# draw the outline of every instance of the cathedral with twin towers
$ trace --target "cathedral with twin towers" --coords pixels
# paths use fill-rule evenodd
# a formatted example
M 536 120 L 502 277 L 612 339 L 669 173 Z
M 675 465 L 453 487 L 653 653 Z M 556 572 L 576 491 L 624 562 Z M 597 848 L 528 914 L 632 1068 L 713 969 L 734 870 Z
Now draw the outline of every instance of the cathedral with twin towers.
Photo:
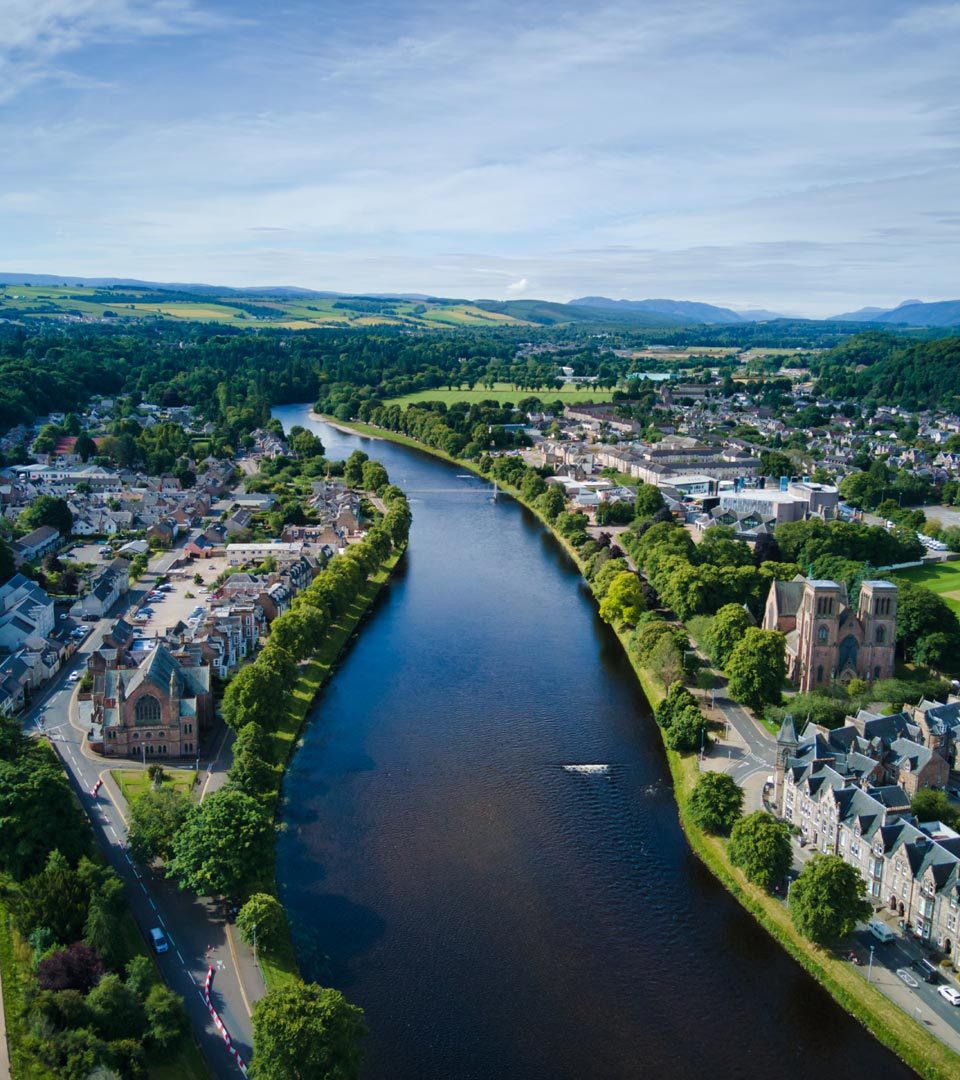
M 898 593 L 896 585 L 882 580 L 862 581 L 855 609 L 850 605 L 846 584 L 797 576 L 793 581 L 773 581 L 764 611 L 763 629 L 780 630 L 786 635 L 787 676 L 802 693 L 821 688 L 835 680 L 849 681 L 854 678 L 872 682 L 893 677 Z

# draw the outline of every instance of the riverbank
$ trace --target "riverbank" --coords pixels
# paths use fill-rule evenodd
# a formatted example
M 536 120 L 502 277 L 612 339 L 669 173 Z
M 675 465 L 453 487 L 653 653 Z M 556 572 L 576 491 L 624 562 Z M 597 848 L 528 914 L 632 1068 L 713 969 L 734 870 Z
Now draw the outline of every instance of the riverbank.
M 958 1074 L 959 1059 L 946 1047 L 934 1040 L 925 1028 L 867 983 L 858 970 L 804 940 L 794 929 L 785 905 L 750 885 L 728 861 L 725 841 L 704 834 L 686 817 L 686 802 L 698 776 L 697 756 L 667 752 L 679 815 L 691 849 L 750 914 L 815 978 L 848 1013 L 857 1019 L 882 1043 L 923 1076 L 941 1079 Z M 365 425 L 341 425 L 357 434 L 369 435 L 415 449 L 482 477 L 476 463 L 457 459 L 403 436 Z M 627 648 L 629 634 L 617 634 L 637 678 L 652 705 L 664 695 L 655 673 L 636 665 Z M 549 522 L 516 491 L 500 483 L 501 488 L 516 499 L 553 532 Z M 582 573 L 583 566 L 573 545 L 552 533 Z
M 278 771 L 276 808 L 281 805 L 279 796 L 285 770 L 294 754 L 311 708 L 317 696 L 332 676 L 345 650 L 382 589 L 399 563 L 406 549 L 405 545 L 391 553 L 368 579 L 343 616 L 332 625 L 324 643 L 311 659 L 300 666 L 298 679 L 293 691 L 293 703 L 270 736 L 271 762 Z M 300 973 L 288 927 L 281 941 L 271 951 L 260 950 L 259 959 L 266 990 L 275 990 L 300 980 Z M 264 867 L 263 880 L 258 889 L 280 899 L 276 883 L 274 846 L 269 867 Z

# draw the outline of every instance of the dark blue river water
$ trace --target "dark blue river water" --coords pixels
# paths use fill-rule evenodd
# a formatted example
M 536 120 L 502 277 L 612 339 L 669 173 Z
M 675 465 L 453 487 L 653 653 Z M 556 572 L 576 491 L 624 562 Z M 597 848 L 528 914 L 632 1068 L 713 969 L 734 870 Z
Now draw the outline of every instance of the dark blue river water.
M 337 987 L 365 1009 L 370 1030 L 365 1077 L 385 1080 L 618 1080 L 622 1078 L 864 1078 L 892 1080 L 914 1076 L 850 1018 L 769 938 L 691 855 L 679 825 L 660 737 L 617 641 L 599 620 L 575 567 L 537 521 L 510 499 L 491 502 L 479 480 L 459 478 L 455 468 L 394 444 L 357 438 L 309 420 L 306 405 L 275 409 L 286 428 L 297 422 L 321 434 L 330 457 L 344 457 L 358 446 L 381 461 L 410 496 L 415 522 L 406 558 L 319 703 L 286 777 L 277 873 L 305 978 Z M 608 765 L 605 772 L 576 770 L 582 765 Z

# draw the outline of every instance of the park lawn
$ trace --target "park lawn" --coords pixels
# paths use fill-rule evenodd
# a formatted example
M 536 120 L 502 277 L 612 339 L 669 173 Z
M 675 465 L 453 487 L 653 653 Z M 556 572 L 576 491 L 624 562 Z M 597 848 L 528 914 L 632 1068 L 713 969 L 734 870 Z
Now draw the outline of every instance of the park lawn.
M 934 565 L 913 568 L 897 572 L 894 576 L 925 587 L 938 594 L 960 616 L 960 561 L 939 563 Z
M 612 400 L 612 391 L 585 387 L 579 391 L 568 385 L 559 390 L 552 388 L 544 388 L 536 390 L 516 390 L 512 384 L 497 382 L 491 390 L 486 387 L 476 387 L 472 390 L 439 388 L 421 391 L 387 400 L 385 404 L 399 404 L 403 406 L 424 401 L 440 401 L 448 405 L 458 402 L 476 403 L 485 400 L 495 400 L 503 403 L 516 404 L 525 398 L 538 397 L 545 402 L 560 400 L 566 405 L 608 402 Z
M 151 787 L 152 782 L 144 769 L 116 769 L 111 771 L 111 777 L 120 789 L 123 796 L 130 805 Z M 191 770 L 165 768 L 163 784 L 185 794 L 190 794 L 193 789 L 197 774 Z

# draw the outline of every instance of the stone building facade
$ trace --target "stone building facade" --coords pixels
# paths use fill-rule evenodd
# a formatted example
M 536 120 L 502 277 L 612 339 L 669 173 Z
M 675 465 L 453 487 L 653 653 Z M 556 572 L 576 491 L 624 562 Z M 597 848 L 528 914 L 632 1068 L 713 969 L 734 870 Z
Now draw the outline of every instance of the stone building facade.
M 862 582 L 856 611 L 849 605 L 845 584 L 798 577 L 789 582 L 776 581 L 772 583 L 764 611 L 763 628 L 783 631 L 786 637 L 788 678 L 802 691 L 814 690 L 838 679 L 844 681 L 856 678 L 869 682 L 893 677 L 896 636 L 897 587 L 889 582 L 876 580 Z
M 103 753 L 110 757 L 140 757 L 145 760 L 195 756 L 201 734 L 213 721 L 213 702 L 210 684 L 210 667 L 205 664 L 194 664 L 177 659 L 166 645 L 160 643 L 135 667 L 124 667 L 110 661 L 94 670 L 93 717 L 103 727 Z
M 774 801 L 779 816 L 798 828 L 809 843 L 820 853 L 836 855 L 857 868 L 866 884 L 867 896 L 877 911 L 886 910 L 905 930 L 940 950 L 960 966 L 960 834 L 940 822 L 919 822 L 910 810 L 911 795 L 902 780 L 913 777 L 917 786 L 940 786 L 950 770 L 939 750 L 923 743 L 928 725 L 923 715 L 936 710 L 950 731 L 949 741 L 955 744 L 960 735 L 960 700 L 944 705 L 925 701 L 911 712 L 884 717 L 864 712 L 842 728 L 831 732 L 812 724 L 798 737 L 792 718 L 786 718 L 778 736 Z

